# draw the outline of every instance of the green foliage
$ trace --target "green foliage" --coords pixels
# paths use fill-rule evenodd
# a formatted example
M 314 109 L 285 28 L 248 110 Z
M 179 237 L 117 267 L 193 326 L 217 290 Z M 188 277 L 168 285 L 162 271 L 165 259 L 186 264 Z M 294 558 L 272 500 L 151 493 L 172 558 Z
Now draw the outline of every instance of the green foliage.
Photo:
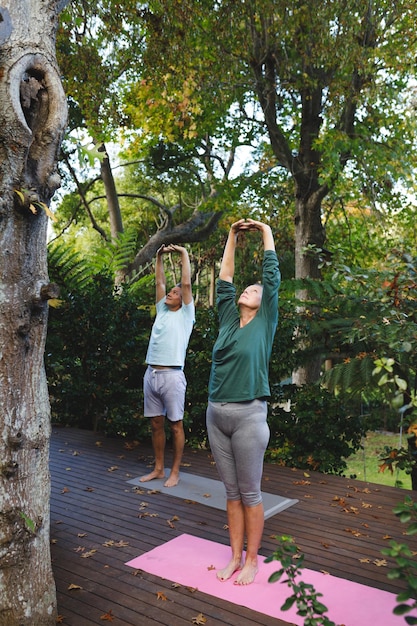
M 273 583 L 278 582 L 285 574 L 286 578 L 283 582 L 292 589 L 292 595 L 288 597 L 281 607 L 282 612 L 288 610 L 295 604 L 297 608 L 297 615 L 304 618 L 304 626 L 337 626 L 325 614 L 328 609 L 319 599 L 323 595 L 315 590 L 314 586 L 301 580 L 301 576 L 304 565 L 304 555 L 300 553 L 292 537 L 284 535 L 278 538 L 279 542 L 278 546 L 272 555 L 266 558 L 265 562 L 279 561 L 282 567 L 270 576 L 268 582 Z
M 410 625 L 417 625 L 417 618 L 406 614 L 417 609 L 417 563 L 415 558 L 415 554 L 406 543 L 400 543 L 390 540 L 390 547 L 382 549 L 382 554 L 390 557 L 394 559 L 397 566 L 389 570 L 387 577 L 391 580 L 403 580 L 406 584 L 405 590 L 399 593 L 396 598 L 398 603 L 394 610 L 394 615 L 405 616 L 405 622 Z M 394 508 L 395 515 L 399 518 L 402 523 L 408 524 L 405 534 L 410 536 L 417 534 L 417 503 L 407 496 L 403 502 Z
M 298 387 L 291 385 L 275 385 L 271 404 L 269 421 L 271 433 L 270 442 L 265 459 L 288 466 L 321 471 L 325 473 L 341 474 L 346 467 L 345 458 L 360 447 L 361 437 L 364 431 L 364 425 L 361 419 L 359 406 L 347 401 L 347 397 L 335 396 L 317 384 Z
M 107 434 L 139 438 L 147 429 L 147 422 L 139 419 L 142 414 L 142 379 L 144 371 L 144 358 L 152 320 L 148 311 L 140 308 L 128 292 L 114 293 L 112 278 L 103 274 L 92 275 L 86 283 L 84 271 L 76 272 L 83 264 L 71 264 L 75 257 L 70 257 L 69 269 L 64 263 L 61 274 L 56 264 L 51 266 L 51 278 L 61 285 L 63 303 L 59 308 L 50 310 L 49 327 L 46 348 L 45 363 L 50 393 L 52 420 L 59 424 L 99 430 Z

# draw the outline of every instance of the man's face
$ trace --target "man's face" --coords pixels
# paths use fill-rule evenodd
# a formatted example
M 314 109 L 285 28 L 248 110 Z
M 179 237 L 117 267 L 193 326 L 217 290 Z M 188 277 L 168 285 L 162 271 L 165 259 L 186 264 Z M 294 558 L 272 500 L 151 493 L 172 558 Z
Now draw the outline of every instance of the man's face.
M 175 311 L 182 307 L 182 292 L 181 287 L 175 286 L 166 294 L 165 302 L 169 309 Z

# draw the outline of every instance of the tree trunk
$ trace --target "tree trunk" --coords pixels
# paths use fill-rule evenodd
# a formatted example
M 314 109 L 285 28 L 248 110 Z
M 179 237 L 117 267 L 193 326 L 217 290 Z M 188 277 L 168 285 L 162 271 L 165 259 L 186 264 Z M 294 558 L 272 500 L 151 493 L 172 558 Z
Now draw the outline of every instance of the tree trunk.
M 295 275 L 297 279 L 321 279 L 319 255 L 314 251 L 323 246 L 324 240 L 324 230 L 321 218 L 321 198 L 319 193 L 306 195 L 296 192 L 295 238 Z M 310 359 L 309 363 L 293 372 L 293 384 L 300 385 L 316 382 L 320 376 L 322 361 L 321 355 Z M 296 297 L 302 302 L 307 302 L 310 298 L 307 290 L 299 290 Z M 306 314 L 306 309 L 303 305 L 301 312 Z
M 0 349 L 0 626 L 40 626 L 56 624 L 56 597 L 49 550 L 49 457 L 50 411 L 43 357 L 47 328 L 47 300 L 57 295 L 48 280 L 46 256 L 47 214 L 50 199 L 60 183 L 56 169 L 57 155 L 66 123 L 67 109 L 55 57 L 55 36 L 58 12 L 65 4 L 65 0 L 2 0 L 0 10 Z

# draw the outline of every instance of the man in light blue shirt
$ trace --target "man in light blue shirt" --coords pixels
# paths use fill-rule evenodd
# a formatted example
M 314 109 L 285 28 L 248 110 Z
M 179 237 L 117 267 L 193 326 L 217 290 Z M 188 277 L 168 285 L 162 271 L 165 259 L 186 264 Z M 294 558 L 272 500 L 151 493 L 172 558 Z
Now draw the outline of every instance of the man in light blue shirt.
M 165 487 L 175 487 L 179 481 L 180 466 L 185 442 L 183 420 L 186 386 L 186 381 L 183 369 L 189 340 L 195 320 L 195 309 L 192 295 L 190 262 L 187 250 L 183 247 L 173 244 L 159 248 L 157 252 L 155 269 L 156 285 L 156 316 L 152 329 L 146 359 L 148 366 L 144 378 L 144 416 L 151 418 L 152 440 L 155 457 L 155 465 L 153 471 L 139 479 L 144 482 L 165 477 L 165 467 L 164 458 L 166 438 L 164 425 L 165 417 L 169 420 L 173 441 L 173 462 L 170 474 L 165 483 Z M 181 253 L 181 283 L 166 293 L 166 279 L 163 260 L 164 253 Z

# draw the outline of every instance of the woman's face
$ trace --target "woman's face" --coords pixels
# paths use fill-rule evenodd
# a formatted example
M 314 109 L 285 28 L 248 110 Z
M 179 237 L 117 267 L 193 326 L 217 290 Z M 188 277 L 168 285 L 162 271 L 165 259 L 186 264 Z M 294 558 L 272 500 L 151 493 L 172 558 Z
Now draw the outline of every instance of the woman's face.
M 238 301 L 238 305 L 249 307 L 247 308 L 258 310 L 260 306 L 262 298 L 263 287 L 259 284 L 255 284 L 249 286 L 244 290 L 240 296 Z

